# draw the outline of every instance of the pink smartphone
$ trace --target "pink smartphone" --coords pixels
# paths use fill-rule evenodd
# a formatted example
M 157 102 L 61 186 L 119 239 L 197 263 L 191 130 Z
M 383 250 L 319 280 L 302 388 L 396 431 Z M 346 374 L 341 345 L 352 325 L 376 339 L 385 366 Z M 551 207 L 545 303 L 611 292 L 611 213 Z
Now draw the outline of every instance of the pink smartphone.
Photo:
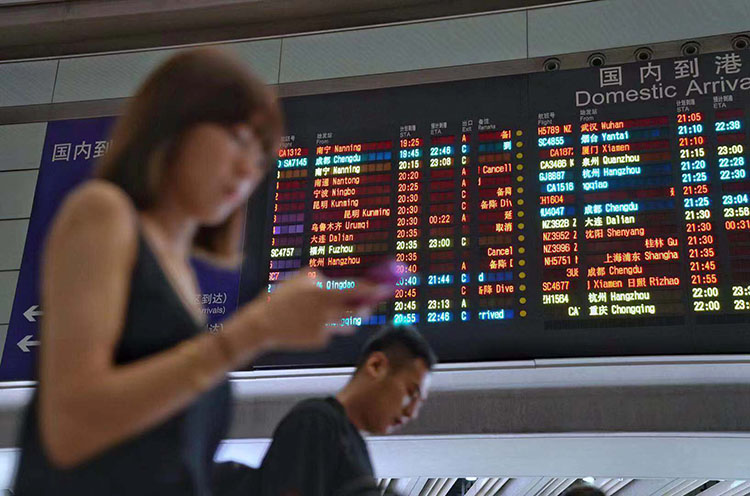
M 354 277 L 378 284 L 387 286 L 391 286 L 395 289 L 396 284 L 399 282 L 405 273 L 405 265 L 390 258 L 381 261 L 365 269 L 359 274 L 355 275 Z M 361 306 L 370 303 L 374 304 L 378 302 L 370 302 L 354 297 L 349 304 L 352 306 Z
M 399 281 L 405 272 L 405 265 L 392 259 L 388 259 L 374 265 L 367 269 L 361 277 L 370 281 L 381 284 L 394 285 Z

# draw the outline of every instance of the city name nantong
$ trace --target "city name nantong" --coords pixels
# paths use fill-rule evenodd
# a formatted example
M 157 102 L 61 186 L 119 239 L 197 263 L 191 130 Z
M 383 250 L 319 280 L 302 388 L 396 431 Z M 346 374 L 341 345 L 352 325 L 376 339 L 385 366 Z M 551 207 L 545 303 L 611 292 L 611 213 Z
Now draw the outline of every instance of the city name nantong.
M 678 98 L 678 86 L 670 85 L 655 84 L 651 86 L 638 89 L 616 90 L 592 93 L 586 90 L 580 90 L 575 92 L 576 107 L 582 107 L 590 105 L 616 104 L 620 103 L 657 100 L 667 98 Z M 723 77 L 718 80 L 700 82 L 694 79 L 690 81 L 684 92 L 684 97 L 709 95 L 736 91 L 738 89 L 746 91 L 750 90 L 750 77 L 727 79 Z

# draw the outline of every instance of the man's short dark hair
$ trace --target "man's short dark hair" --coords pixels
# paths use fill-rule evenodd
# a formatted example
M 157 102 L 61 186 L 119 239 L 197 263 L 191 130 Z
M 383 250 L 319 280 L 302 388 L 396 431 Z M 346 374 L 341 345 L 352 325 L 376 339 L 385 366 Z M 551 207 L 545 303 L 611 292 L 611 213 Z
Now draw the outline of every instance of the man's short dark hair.
M 398 369 L 415 358 L 421 358 L 430 370 L 437 362 L 437 357 L 427 341 L 415 327 L 408 325 L 398 325 L 388 324 L 379 329 L 366 343 L 361 353 L 357 366 L 358 371 L 374 352 L 381 352 L 385 354 L 394 369 Z

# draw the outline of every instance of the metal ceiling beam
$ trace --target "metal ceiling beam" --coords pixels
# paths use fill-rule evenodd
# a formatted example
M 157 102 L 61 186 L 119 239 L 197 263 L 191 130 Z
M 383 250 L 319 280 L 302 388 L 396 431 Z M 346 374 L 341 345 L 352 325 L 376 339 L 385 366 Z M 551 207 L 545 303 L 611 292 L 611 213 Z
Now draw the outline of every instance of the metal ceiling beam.
M 561 494 L 577 480 L 577 478 L 556 478 L 552 480 L 542 492 L 538 493 L 538 496 L 558 496 Z
M 380 489 L 381 493 L 385 491 L 388 487 L 392 479 L 388 478 L 383 478 L 378 480 L 378 488 Z
M 486 477 L 477 479 L 464 496 L 559 496 L 575 482 L 578 478 L 492 478 Z M 657 479 L 597 478 L 593 483 L 609 496 L 613 495 L 622 496 L 685 496 L 709 481 L 696 479 Z M 412 496 L 446 496 L 458 481 L 458 478 L 424 478 L 379 479 L 380 489 L 389 489 L 397 493 Z M 696 494 L 696 496 L 750 496 L 750 482 L 742 480 L 717 482 L 708 489 Z
M 431 492 L 435 486 L 439 482 L 440 478 L 429 478 L 425 484 L 421 492 L 420 491 L 420 496 L 429 496 Z
M 434 486 L 432 492 L 427 496 L 445 496 L 450 489 L 456 484 L 457 478 L 444 478 L 439 480 L 439 483 Z
M 420 477 L 416 479 L 416 482 L 411 489 L 407 496 L 419 496 L 427 493 L 431 488 L 434 484 L 435 480 L 434 478 Z
M 397 494 L 410 495 L 412 491 L 418 483 L 419 479 L 417 478 L 403 478 L 394 480 L 393 489 Z
M 750 494 L 750 482 L 740 481 L 722 481 L 699 493 L 697 496 L 745 496 Z
M 678 479 L 671 484 L 669 488 L 662 492 L 660 492 L 658 496 L 684 496 L 701 486 L 703 484 L 707 482 L 707 480 Z
M 616 483 L 617 479 L 607 478 L 598 478 L 594 480 L 594 485 L 603 491 L 606 492 L 606 488 L 607 488 L 612 484 Z
M 630 483 L 633 479 L 617 478 L 609 478 L 605 479 L 596 479 L 594 484 L 608 496 L 613 495 Z
M 444 482 L 448 479 L 445 478 L 434 478 L 432 484 L 425 487 L 426 491 L 422 491 L 422 496 L 436 496 L 442 487 Z
M 169 46 L 275 36 L 423 20 L 427 18 L 438 18 L 534 7 L 572 2 L 561 0 L 464 0 L 459 3 L 440 0 L 182 0 L 178 2 L 155 2 L 151 0 L 119 0 L 115 2 L 102 2 L 98 0 L 71 0 L 64 2 L 29 2 L 0 5 L 0 60 L 46 57 Z
M 524 477 L 522 478 L 513 478 L 507 481 L 498 494 L 500 496 L 535 496 L 538 491 L 545 487 L 548 482 L 553 478 L 549 477 Z
M 496 484 L 494 483 L 500 479 L 496 478 L 478 478 L 464 496 L 480 496 L 485 488 L 485 485 L 488 489 L 490 486 Z
M 487 496 L 495 496 L 499 494 L 505 486 L 511 479 L 509 478 L 498 478 L 492 486 L 490 486 L 486 493 Z
M 409 491 L 404 493 L 407 496 L 420 496 L 420 495 L 425 487 L 430 481 L 432 479 L 425 477 L 420 477 L 415 479 L 414 478 L 414 483 L 411 487 Z
M 491 478 L 476 494 L 476 496 L 494 496 L 500 493 L 501 490 L 507 482 L 512 479 L 506 478 Z
M 625 487 L 633 481 L 633 479 L 625 478 L 619 478 L 617 479 L 613 479 L 605 490 L 603 487 L 602 490 L 606 496 L 611 496 L 616 494 Z

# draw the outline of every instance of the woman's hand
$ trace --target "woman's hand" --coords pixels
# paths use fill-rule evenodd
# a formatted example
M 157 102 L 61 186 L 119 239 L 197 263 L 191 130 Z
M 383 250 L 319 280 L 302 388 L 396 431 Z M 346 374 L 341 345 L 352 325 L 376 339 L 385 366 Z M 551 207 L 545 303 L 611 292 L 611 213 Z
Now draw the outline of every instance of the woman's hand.
M 393 286 L 385 284 L 376 284 L 363 279 L 355 279 L 353 289 L 325 289 L 329 280 L 322 276 L 311 278 L 303 271 L 299 271 L 295 276 L 279 284 L 271 294 L 260 296 L 240 310 L 223 329 L 225 333 L 229 330 L 227 337 L 234 348 L 251 348 L 259 345 L 263 348 L 306 350 L 324 347 L 333 334 L 347 334 L 352 332 L 352 326 L 341 326 L 342 318 L 352 315 L 365 319 L 379 302 L 392 295 Z M 238 350 L 238 355 L 244 354 Z

